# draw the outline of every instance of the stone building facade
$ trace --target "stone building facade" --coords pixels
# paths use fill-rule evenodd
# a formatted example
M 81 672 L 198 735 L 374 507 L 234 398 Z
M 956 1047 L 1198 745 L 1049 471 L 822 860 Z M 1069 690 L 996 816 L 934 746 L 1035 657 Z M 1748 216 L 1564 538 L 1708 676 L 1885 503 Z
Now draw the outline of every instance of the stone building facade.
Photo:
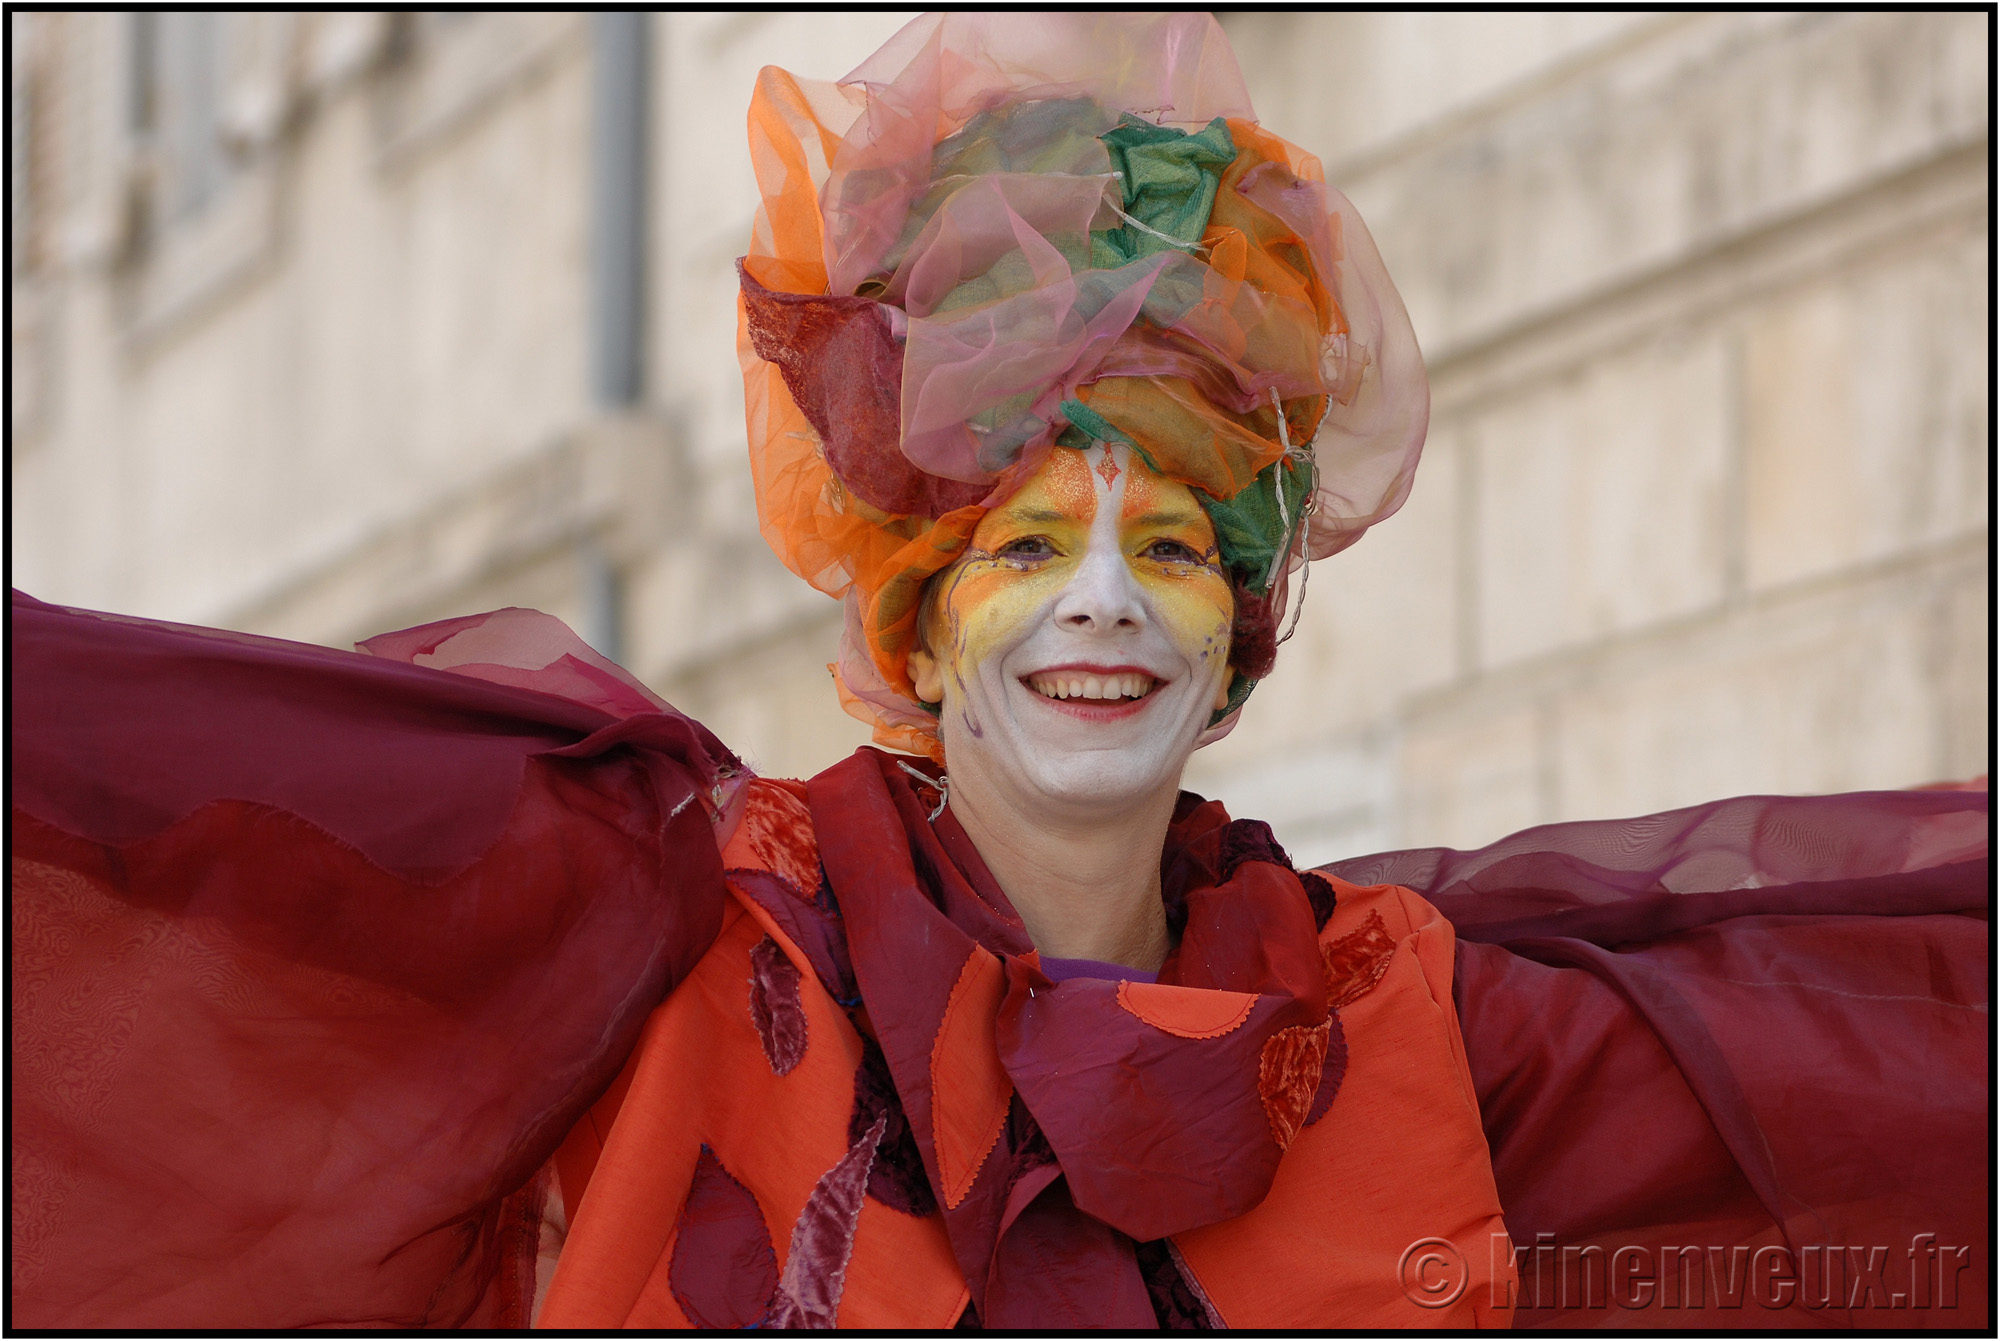
M 1732 793 L 1912 786 L 1989 767 L 1989 18 L 1987 14 L 1285 13 L 1225 17 L 1264 122 L 1312 150 L 1362 210 L 1404 295 L 1434 378 L 1431 441 L 1404 513 L 1314 572 L 1300 629 L 1233 736 L 1196 757 L 1189 783 L 1265 819 L 1310 861 L 1415 843 L 1477 844 L 1535 822 L 1651 811 Z M 15 13 L 10 76 L 11 507 L 13 582 L 43 599 L 342 645 L 385 629 L 510 604 L 557 613 L 773 774 L 816 771 L 868 736 L 838 710 L 828 678 L 837 608 L 786 573 L 760 542 L 743 450 L 732 273 L 754 205 L 742 116 L 758 66 L 837 77 L 900 26 L 902 14 L 505 13 Z

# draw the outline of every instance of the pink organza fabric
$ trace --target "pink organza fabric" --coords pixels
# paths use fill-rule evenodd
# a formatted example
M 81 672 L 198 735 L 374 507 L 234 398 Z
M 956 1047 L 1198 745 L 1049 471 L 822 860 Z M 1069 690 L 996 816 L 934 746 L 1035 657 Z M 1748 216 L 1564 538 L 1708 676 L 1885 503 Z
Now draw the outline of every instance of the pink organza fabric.
M 1286 310 L 1290 301 L 1169 250 L 1106 272 L 1074 265 L 1075 242 L 1119 222 L 1117 182 L 1101 135 L 1125 112 L 1194 132 L 1218 117 L 1257 120 L 1227 38 L 1206 13 L 937 13 L 917 19 L 837 85 L 785 78 L 791 98 L 761 95 L 774 110 L 789 107 L 795 157 L 758 153 L 761 122 L 753 113 L 753 147 L 766 197 L 749 264 L 762 277 L 765 257 L 797 270 L 772 211 L 786 208 L 802 158 L 816 190 L 825 295 L 872 297 L 901 311 L 900 445 L 913 466 L 944 479 L 991 486 L 1024 449 L 1030 464 L 1061 427 L 1059 404 L 1101 377 L 1186 377 L 1214 404 L 1245 414 L 1280 398 L 1332 397 L 1326 417 L 1295 435 L 1300 446 L 1316 438 L 1322 481 L 1315 515 L 1294 563 L 1335 553 L 1397 509 L 1407 494 L 1428 421 L 1427 378 L 1406 314 L 1361 217 L 1307 155 L 1254 167 L 1235 189 L 1301 240 L 1338 313 L 1329 331 L 1321 314 Z M 1091 110 L 1038 138 L 1031 129 L 1007 137 L 1008 168 L 940 161 L 952 137 L 980 117 L 1041 100 L 1088 100 Z M 940 312 L 937 304 L 966 281 L 994 274 L 1007 291 L 999 301 Z M 1179 275 L 1199 296 L 1148 310 L 1158 330 L 1133 326 L 1161 278 Z M 879 375 L 879 360 L 834 377 Z
M 1230 537 L 1262 536 L 1237 565 L 1256 599 L 1267 599 L 1289 569 L 1348 547 L 1406 499 L 1428 423 L 1428 385 L 1414 332 L 1364 223 L 1310 155 L 1258 126 L 1222 30 L 1208 15 L 1072 12 L 925 15 L 838 84 L 800 79 L 775 67 L 761 71 L 749 114 L 751 154 L 763 199 L 741 269 L 746 425 L 762 533 L 783 562 L 822 592 L 852 601 L 835 675 L 846 710 L 876 725 L 878 744 L 940 756 L 933 720 L 919 708 L 906 670 L 922 586 L 962 551 L 981 511 L 1018 490 L 1066 430 L 1130 439 L 1160 471 L 1220 504 L 1250 498 Z M 1251 485 L 1280 494 L 1274 471 L 1282 458 L 1307 496 L 1273 508 Z M 1189 134 L 1170 149 L 1155 137 L 1162 129 Z
M 834 156 L 822 193 L 825 204 L 825 257 L 829 293 L 851 293 L 880 267 L 901 233 L 911 202 L 929 185 L 932 146 L 978 113 L 1005 102 L 1085 95 L 1109 107 L 1149 114 L 1149 119 L 1193 131 L 1217 116 L 1255 118 L 1233 54 L 1213 18 L 1197 12 L 1150 15 L 1066 11 L 1049 13 L 934 13 L 915 20 L 839 83 L 865 92 Z M 1100 147 L 1096 155 L 1065 165 L 1068 171 L 1109 172 Z

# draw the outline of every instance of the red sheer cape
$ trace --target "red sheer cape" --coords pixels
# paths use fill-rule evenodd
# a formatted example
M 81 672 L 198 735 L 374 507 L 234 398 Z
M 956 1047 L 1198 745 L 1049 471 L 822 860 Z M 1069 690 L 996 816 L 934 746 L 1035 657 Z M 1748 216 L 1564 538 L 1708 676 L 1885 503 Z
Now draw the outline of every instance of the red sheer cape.
M 61 609 L 15 594 L 12 606 L 11 1321 L 32 1328 L 520 1325 L 532 1248 L 509 1225 L 522 1187 L 628 1055 L 641 1021 L 712 940 L 723 894 L 712 824 L 725 821 L 737 763 L 705 730 L 658 701 L 545 617 L 505 611 L 372 640 L 372 656 Z M 1406 883 L 1458 925 L 1460 1014 L 1510 1228 L 1524 1248 L 1523 1324 L 1832 1325 L 1849 1302 L 1862 1326 L 1987 1325 L 1987 796 L 1982 792 L 1741 799 L 1639 820 L 1534 829 L 1477 852 L 1397 852 L 1329 868 L 1354 883 Z M 1720 1272 L 1701 1310 L 1630 1312 L 1582 1279 L 1565 1308 L 1560 1248 L 1698 1246 L 1702 1270 Z M 1840 1304 L 1810 1315 L 1767 1309 L 1734 1269 L 1734 1250 L 1782 1246 L 1807 1268 L 1792 1295 L 1813 1288 L 1811 1248 L 1841 1261 Z M 1952 1310 L 1913 1311 L 1920 1273 L 1934 1306 L 1962 1247 Z
M 1986 1327 L 1990 1314 L 1989 933 L 1988 794 L 1983 790 L 1740 798 L 1627 821 L 1560 824 L 1528 830 L 1476 851 L 1424 850 L 1383 854 L 1325 868 L 1355 883 L 1400 883 L 1423 894 L 1453 923 L 1461 942 L 1455 991 L 1505 1214 L 1522 1266 L 1517 1326 L 1832 1327 Z
M 520 1325 L 501 1203 L 533 1173 L 624 1062 L 644 1017 L 714 937 L 724 890 L 708 806 L 723 797 L 733 760 L 704 730 L 621 680 L 554 621 L 517 612 L 434 627 L 386 650 L 461 673 L 362 655 L 61 609 L 13 597 L 11 962 L 12 1322 L 23 1327 L 222 1327 Z M 484 628 L 511 636 L 512 649 L 448 641 Z

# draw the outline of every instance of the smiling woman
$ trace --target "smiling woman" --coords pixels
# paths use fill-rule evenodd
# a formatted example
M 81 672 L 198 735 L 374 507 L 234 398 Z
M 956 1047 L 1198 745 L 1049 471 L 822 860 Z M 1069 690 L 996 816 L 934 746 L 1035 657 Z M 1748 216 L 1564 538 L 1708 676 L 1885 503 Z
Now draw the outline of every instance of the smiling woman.
M 1235 604 L 1210 522 L 1187 487 L 1161 477 L 1125 446 L 1099 444 L 1084 450 L 1057 448 L 1027 486 L 982 518 L 962 556 L 929 583 L 910 667 L 918 699 L 938 705 L 955 812 L 1043 952 L 1156 971 L 1169 949 L 1154 852 L 1164 839 L 1186 761 L 1211 721 L 1228 708 L 1228 656 Z
M 1256 125 L 1226 45 L 1206 16 L 919 20 L 839 87 L 766 69 L 750 116 L 765 198 L 743 267 L 741 343 L 760 515 L 767 538 L 797 573 L 848 604 L 841 691 L 884 743 L 931 765 L 867 750 L 794 789 L 751 784 L 744 830 L 724 861 L 773 934 L 850 1024 L 814 1026 L 858 1050 L 805 1128 L 843 1130 L 861 1166 L 924 1171 L 923 1195 L 885 1205 L 936 1216 L 925 1224 L 875 1217 L 865 1202 L 835 1262 L 809 1261 L 797 1240 L 786 1263 L 840 1281 L 838 1320 L 907 1325 L 1160 1326 L 1343 1320 L 1458 1324 L 1505 1313 L 1495 1295 L 1462 1290 L 1432 1313 L 1397 1282 L 1396 1259 L 1413 1241 L 1440 1237 L 1483 1265 L 1481 1235 L 1501 1228 L 1449 998 L 1450 934 L 1440 918 L 1404 890 L 1336 891 L 1299 876 L 1261 824 L 1239 822 L 1178 788 L 1189 754 L 1233 725 L 1257 678 L 1268 672 L 1291 572 L 1395 511 L 1421 446 L 1426 403 L 1422 365 L 1388 277 L 1351 207 L 1319 180 L 1317 164 Z M 669 1079 L 718 1021 L 671 1002 L 628 1072 L 541 1314 L 554 1325 L 743 1324 L 798 1315 L 751 1289 L 734 1307 L 702 1301 L 687 1288 L 678 1254 L 729 1252 L 727 1238 L 688 1220 L 705 1159 L 773 1207 L 806 1204 L 809 1171 L 779 1175 L 769 1140 L 744 1138 L 689 1108 Z M 1422 1198 L 1384 1198 L 1370 1171 L 1410 1162 L 1439 1172 Z M 1420 1124 L 1406 1094 L 1347 1078 L 1414 1063 L 1423 1070 Z M 1279 1209 L 1295 1199 L 1368 1204 L 1375 1213 L 1298 1225 Z M 799 901 L 837 915 L 839 959 L 815 957 Z M 874 1280 L 864 1251 L 952 1264 Z M 848 1106 L 847 1075 L 892 1114 L 881 1132 Z M 594 1191 L 671 1171 L 661 1196 L 635 1201 Z M 1303 1254 L 1304 1271 L 1275 1283 L 1263 1268 L 1271 1254 Z M 759 841 L 802 854 L 787 885 Z M 764 1053 L 745 1052 L 745 1088 L 764 1086 Z
M 955 689 L 956 711 L 941 711 L 947 740 L 959 732 L 981 738 L 966 678 L 971 667 L 1019 652 L 1005 676 L 1095 722 L 1136 717 L 1115 701 L 1150 698 L 1156 689 L 1195 703 L 1209 690 L 1214 713 L 1227 708 L 1227 657 L 1234 604 L 1211 525 L 1188 488 L 1161 478 L 1123 446 L 1098 444 L 1083 452 L 1061 448 L 1019 494 L 983 518 L 964 555 L 930 584 L 910 665 L 919 700 L 944 704 L 947 683 Z M 1182 734 L 1164 722 L 1151 732 L 1170 739 Z M 1151 659 L 1127 665 L 1118 656 L 1127 650 Z
M 984 517 L 965 554 L 936 579 L 910 662 L 919 699 L 941 705 L 941 731 L 951 758 L 966 761 L 991 730 L 1007 739 L 992 746 L 1014 757 L 1054 760 L 1069 752 L 1126 754 L 1142 742 L 1182 760 L 1211 715 L 1227 706 L 1227 656 L 1234 601 L 1218 561 L 1212 528 L 1186 488 L 1162 479 L 1120 447 L 1096 446 L 1083 453 L 1059 448 L 1043 472 L 1011 500 Z M 1086 776 L 1049 786 L 1051 795 L 1075 804 L 1164 779 L 1161 770 L 1112 759 Z M 1067 738 L 1056 726 L 1062 721 L 1125 726 L 1119 733 L 1088 732 Z
M 1951 1325 L 1985 1323 L 1985 791 L 1737 799 L 1643 819 L 1534 829 L 1472 854 L 1423 849 L 1299 872 L 1266 828 L 1178 788 L 1190 753 L 1229 730 L 1272 663 L 1294 576 L 1397 510 L 1424 439 L 1426 383 L 1406 319 L 1360 220 L 1306 155 L 1258 126 L 1220 30 L 1202 14 L 927 16 L 837 85 L 763 71 L 750 118 L 764 205 L 741 274 L 747 419 L 763 530 L 784 561 L 847 609 L 836 682 L 881 743 L 805 781 L 754 778 L 716 739 L 544 615 L 509 609 L 380 636 L 347 653 L 14 601 L 13 1320 L 30 1327 L 514 1326 L 1315 1328 L 1698 1321 L 1704 1282 L 1663 1272 L 1706 1248 L 1722 1325 L 1851 1326 L 1872 1301 Z

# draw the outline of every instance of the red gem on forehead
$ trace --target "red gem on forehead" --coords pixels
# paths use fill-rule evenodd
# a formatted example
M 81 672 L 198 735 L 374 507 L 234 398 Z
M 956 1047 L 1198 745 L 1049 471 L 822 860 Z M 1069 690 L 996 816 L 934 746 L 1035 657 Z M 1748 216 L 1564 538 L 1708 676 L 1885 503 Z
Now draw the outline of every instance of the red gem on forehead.
M 1116 463 L 1111 447 L 1107 445 L 1103 448 L 1104 456 L 1096 472 L 1104 479 L 1107 489 L 1113 486 L 1117 476 L 1121 473 L 1120 468 Z

